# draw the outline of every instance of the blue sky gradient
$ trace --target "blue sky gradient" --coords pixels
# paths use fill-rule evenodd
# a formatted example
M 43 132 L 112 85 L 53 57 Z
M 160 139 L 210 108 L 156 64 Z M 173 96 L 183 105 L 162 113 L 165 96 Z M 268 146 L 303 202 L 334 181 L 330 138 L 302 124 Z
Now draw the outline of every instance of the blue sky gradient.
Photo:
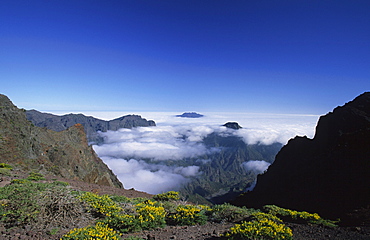
M 370 90 L 370 1 L 313 0 L 253 1 L 198 1 L 164 1 L 120 0 L 101 1 L 91 0 L 40 1 L 4 0 L 0 4 L 0 92 L 7 95 L 19 107 L 46 111 L 55 110 L 78 111 L 174 111 L 211 111 L 324 114 L 335 107 L 351 100 L 362 92 Z

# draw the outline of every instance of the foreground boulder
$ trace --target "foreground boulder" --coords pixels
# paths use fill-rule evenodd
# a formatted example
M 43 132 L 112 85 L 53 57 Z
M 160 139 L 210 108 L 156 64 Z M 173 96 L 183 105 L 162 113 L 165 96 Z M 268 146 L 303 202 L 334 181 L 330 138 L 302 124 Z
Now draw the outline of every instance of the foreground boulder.
M 316 133 L 313 139 L 305 137 L 297 137 L 289 141 L 287 145 L 283 147 L 276 157 L 275 161 L 264 175 L 258 177 L 257 184 L 253 192 L 244 194 L 235 200 L 235 204 L 258 208 L 267 204 L 274 204 L 286 208 L 316 212 L 327 218 L 335 219 L 340 218 L 343 224 L 353 225 L 360 224 L 370 224 L 369 218 L 370 214 L 370 92 L 367 92 L 341 107 L 337 107 L 334 111 L 320 118 L 316 128 Z

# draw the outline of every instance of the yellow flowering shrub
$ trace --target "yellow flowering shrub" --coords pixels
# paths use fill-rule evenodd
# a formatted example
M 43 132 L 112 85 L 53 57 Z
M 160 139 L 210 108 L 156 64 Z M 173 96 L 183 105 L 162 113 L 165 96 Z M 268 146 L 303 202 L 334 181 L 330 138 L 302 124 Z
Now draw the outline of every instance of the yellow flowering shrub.
M 160 203 L 150 200 L 146 200 L 145 202 L 139 203 L 135 205 L 134 213 L 132 214 L 114 213 L 112 214 L 102 221 L 107 224 L 111 227 L 121 232 L 131 232 L 138 231 L 144 229 L 151 229 L 155 228 L 162 227 L 166 224 L 165 219 L 166 213 L 164 209 Z
M 90 192 L 86 192 L 79 196 L 80 200 L 84 201 L 84 202 L 88 203 L 89 206 L 94 209 L 94 211 L 98 213 L 108 217 L 123 211 L 123 209 L 107 195 L 104 195 L 100 196 L 96 194 Z
M 161 201 L 172 201 L 170 200 L 176 201 L 180 199 L 179 194 L 179 192 L 173 191 L 169 191 L 169 192 L 158 194 L 154 196 L 153 197 L 154 200 Z
M 165 225 L 165 218 L 166 214 L 165 210 L 161 205 L 160 203 L 154 201 L 148 200 L 143 203 L 140 203 L 136 205 L 136 211 L 138 214 L 138 218 L 143 229 L 149 229 L 153 228 L 162 227 Z
M 336 226 L 335 221 L 327 220 L 324 219 L 319 216 L 319 214 L 315 213 L 309 213 L 305 211 L 296 211 L 279 207 L 274 205 L 266 205 L 265 207 L 264 205 L 264 210 L 269 213 L 284 219 L 286 221 L 302 223 L 307 223 L 307 222 L 315 224 L 321 224 L 327 226 L 332 226 L 332 227 Z
M 180 205 L 176 208 L 176 212 L 173 214 L 168 215 L 168 219 L 172 224 L 177 225 L 188 225 L 205 224 L 207 221 L 207 217 L 205 214 L 206 211 L 211 209 L 207 206 L 203 205 Z
M 235 226 L 231 228 L 229 232 L 227 232 L 224 236 L 230 240 L 245 239 L 257 239 L 264 240 L 273 239 L 280 240 L 284 239 L 285 240 L 289 240 L 293 239 L 293 234 L 291 229 L 282 224 L 280 219 L 275 216 L 269 214 L 261 213 L 253 213 L 252 216 L 252 220 L 248 222 L 244 221 L 240 224 L 235 224 Z
M 109 226 L 103 223 L 99 222 L 94 226 L 91 226 L 83 228 L 75 229 L 72 230 L 63 236 L 62 236 L 61 240 L 82 240 L 86 239 L 91 240 L 119 240 L 120 238 L 120 234 L 115 231 L 111 228 L 107 227 Z

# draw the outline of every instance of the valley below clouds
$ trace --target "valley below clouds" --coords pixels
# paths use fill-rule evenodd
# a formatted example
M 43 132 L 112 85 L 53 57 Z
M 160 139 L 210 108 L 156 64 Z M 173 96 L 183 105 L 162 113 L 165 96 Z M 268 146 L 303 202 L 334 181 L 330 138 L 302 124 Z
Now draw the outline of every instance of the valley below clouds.
M 221 147 L 209 146 L 203 142 L 204 138 L 214 133 L 220 136 L 228 137 L 229 136 L 241 138 L 247 144 L 257 144 L 268 145 L 277 142 L 285 145 L 289 139 L 297 135 L 301 136 L 305 135 L 312 138 L 314 134 L 315 126 L 319 116 L 313 115 L 291 115 L 220 113 L 205 113 L 205 117 L 195 119 L 174 117 L 177 113 L 139 113 L 143 118 L 154 120 L 158 125 L 154 127 L 139 127 L 131 129 L 121 129 L 117 131 L 99 132 L 100 136 L 104 139 L 104 143 L 93 146 L 99 157 L 110 167 L 127 189 L 133 188 L 142 191 L 155 194 L 171 190 L 178 190 L 185 184 L 202 174 L 201 168 L 202 164 L 209 163 L 214 155 L 221 151 Z M 243 163 L 242 168 L 260 173 L 266 170 L 269 164 L 262 159 L 253 159 L 255 160 Z M 230 121 L 239 123 L 243 128 L 238 130 L 231 129 L 221 126 Z M 114 114 L 124 115 L 123 113 L 94 113 L 98 117 L 113 118 Z

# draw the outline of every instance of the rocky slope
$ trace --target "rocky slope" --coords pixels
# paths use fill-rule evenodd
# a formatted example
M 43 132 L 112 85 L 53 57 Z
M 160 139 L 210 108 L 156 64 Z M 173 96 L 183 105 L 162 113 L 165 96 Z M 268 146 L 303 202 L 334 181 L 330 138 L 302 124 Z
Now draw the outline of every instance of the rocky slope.
M 89 143 L 98 143 L 102 142 L 102 140 L 97 133 L 98 131 L 105 132 L 109 130 L 115 131 L 121 128 L 127 128 L 152 126 L 156 126 L 155 122 L 151 120 L 147 120 L 137 115 L 129 115 L 108 121 L 103 120 L 81 114 L 70 114 L 59 116 L 47 113 L 43 113 L 35 110 L 27 110 L 26 113 L 27 119 L 31 121 L 35 125 L 39 127 L 45 127 L 52 130 L 56 131 L 60 131 L 65 130 L 70 127 L 76 124 L 82 124 L 86 132 Z
M 19 109 L 4 95 L 0 95 L 0 162 L 8 163 L 20 170 L 25 171 L 36 171 L 45 174 L 51 174 L 65 178 L 81 180 L 90 183 L 94 183 L 122 188 L 122 184 L 112 172 L 95 153 L 91 146 L 89 146 L 86 137 L 83 126 L 79 124 L 74 125 L 63 131 L 59 132 L 37 127 L 27 120 L 25 111 Z
M 214 133 L 207 135 L 202 141 L 206 145 L 207 149 L 219 149 L 219 151 L 199 157 L 204 160 L 200 165 L 199 159 L 187 160 L 188 164 L 195 165 L 199 165 L 199 170 L 202 174 L 183 187 L 180 192 L 189 199 L 189 201 L 205 203 L 205 199 L 212 203 L 219 204 L 233 199 L 253 185 L 257 176 L 256 172 L 252 170 L 246 170 L 243 164 L 251 160 L 263 160 L 268 163 L 272 163 L 277 153 L 281 148 L 283 144 L 275 143 L 270 145 L 256 144 L 249 145 L 244 142 L 242 138 L 231 133 L 230 135 Z M 230 123 L 232 131 L 238 131 L 236 127 L 239 123 Z
M 337 107 L 334 111 L 320 118 L 316 130 L 316 134 L 312 140 L 305 137 L 297 137 L 289 141 L 287 145 L 283 147 L 276 157 L 275 161 L 264 175 L 258 177 L 257 185 L 253 192 L 245 194 L 237 199 L 234 203 L 251 207 L 260 207 L 267 204 L 273 204 L 287 208 L 312 212 L 317 212 L 324 217 L 334 219 L 340 218 L 343 224 L 355 225 L 360 224 L 370 224 L 370 111 L 370 92 L 367 92 L 341 107 Z

